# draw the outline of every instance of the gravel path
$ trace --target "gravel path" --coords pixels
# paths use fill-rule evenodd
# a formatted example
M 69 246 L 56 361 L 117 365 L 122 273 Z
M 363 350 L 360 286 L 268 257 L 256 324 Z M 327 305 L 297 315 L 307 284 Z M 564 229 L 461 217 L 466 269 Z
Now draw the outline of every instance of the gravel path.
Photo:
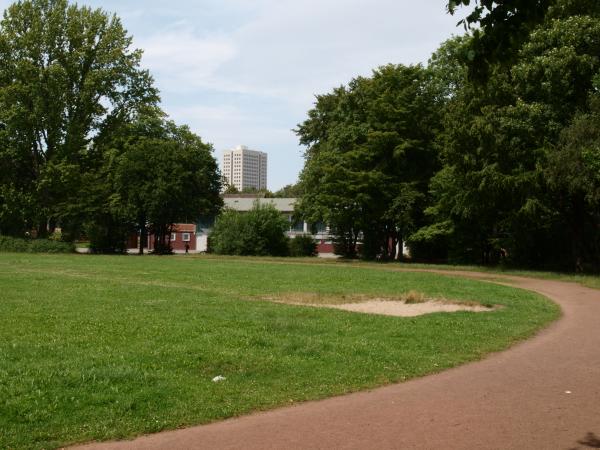
M 469 364 L 434 375 L 365 392 L 302 404 L 207 425 L 142 437 L 133 441 L 87 445 L 77 448 L 90 450 L 131 449 L 460 449 L 577 449 L 600 448 L 600 291 L 565 282 L 502 276 L 502 281 L 543 294 L 557 302 L 563 309 L 564 317 L 534 338 L 479 362 Z M 490 274 L 446 272 L 450 274 L 479 278 L 490 278 Z

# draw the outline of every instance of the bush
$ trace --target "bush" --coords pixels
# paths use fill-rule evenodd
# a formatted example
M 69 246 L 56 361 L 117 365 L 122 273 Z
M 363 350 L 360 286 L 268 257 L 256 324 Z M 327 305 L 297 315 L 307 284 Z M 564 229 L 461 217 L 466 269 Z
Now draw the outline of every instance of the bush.
M 20 239 L 4 236 L 0 236 L 0 251 L 5 252 L 17 252 L 19 253 L 24 252 L 28 252 L 29 245 L 28 243 L 29 241 L 24 239 Z
M 290 256 L 297 257 L 311 257 L 317 255 L 317 245 L 315 239 L 310 235 L 299 235 L 289 241 L 289 252 Z
M 92 253 L 117 254 L 126 252 L 126 243 L 128 227 L 117 223 L 113 220 L 109 218 L 103 218 L 105 220 L 86 224 L 84 227 L 85 233 L 90 241 L 90 249 Z
M 34 253 L 69 253 L 74 252 L 74 246 L 72 243 L 68 243 L 43 239 L 23 239 L 4 236 L 0 236 L 0 252 Z
M 216 254 L 256 256 L 285 256 L 289 253 L 288 246 L 289 240 L 285 234 L 289 226 L 287 220 L 271 205 L 260 205 L 257 201 L 249 213 L 242 213 L 232 210 L 225 210 L 217 219 L 210 235 L 210 250 Z

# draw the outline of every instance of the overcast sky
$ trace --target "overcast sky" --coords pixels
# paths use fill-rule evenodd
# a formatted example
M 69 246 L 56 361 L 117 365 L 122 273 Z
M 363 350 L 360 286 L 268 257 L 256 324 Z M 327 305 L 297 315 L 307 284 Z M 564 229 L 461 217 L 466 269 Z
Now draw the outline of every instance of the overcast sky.
M 445 13 L 445 0 L 185 0 L 174 1 L 153 0 L 87 0 L 80 3 L 117 13 L 134 39 L 135 46 L 145 51 L 143 63 L 152 73 L 161 92 L 163 109 L 179 124 L 187 124 L 206 141 L 212 143 L 219 162 L 223 150 L 242 144 L 269 153 L 268 187 L 273 190 L 296 181 L 303 164 L 302 150 L 292 129 L 305 118 L 317 94 L 324 93 L 358 75 L 368 75 L 374 67 L 390 63 L 425 63 L 442 41 L 463 30 L 455 25 L 459 19 Z M 11 2 L 0 0 L 3 9 Z

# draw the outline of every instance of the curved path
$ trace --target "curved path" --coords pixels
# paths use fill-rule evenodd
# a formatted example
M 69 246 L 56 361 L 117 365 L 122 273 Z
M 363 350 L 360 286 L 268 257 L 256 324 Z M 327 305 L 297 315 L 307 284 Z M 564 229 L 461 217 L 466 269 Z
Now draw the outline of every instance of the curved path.
M 502 276 L 502 282 L 541 293 L 557 302 L 563 309 L 563 318 L 534 338 L 488 358 L 434 375 L 369 391 L 307 403 L 202 426 L 142 437 L 133 441 L 87 445 L 78 448 L 91 450 L 128 449 L 445 449 L 577 449 L 600 448 L 600 291 L 565 282 Z M 490 274 L 435 271 L 441 273 L 486 279 Z

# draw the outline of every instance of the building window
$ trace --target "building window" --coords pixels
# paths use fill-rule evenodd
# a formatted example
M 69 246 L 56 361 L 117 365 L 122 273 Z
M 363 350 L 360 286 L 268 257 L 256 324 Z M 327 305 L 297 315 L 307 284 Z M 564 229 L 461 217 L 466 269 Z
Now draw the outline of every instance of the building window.
M 183 241 L 185 242 L 189 242 L 190 240 L 190 233 L 183 233 Z
M 176 233 L 171 233 L 171 242 L 177 241 L 176 240 Z

